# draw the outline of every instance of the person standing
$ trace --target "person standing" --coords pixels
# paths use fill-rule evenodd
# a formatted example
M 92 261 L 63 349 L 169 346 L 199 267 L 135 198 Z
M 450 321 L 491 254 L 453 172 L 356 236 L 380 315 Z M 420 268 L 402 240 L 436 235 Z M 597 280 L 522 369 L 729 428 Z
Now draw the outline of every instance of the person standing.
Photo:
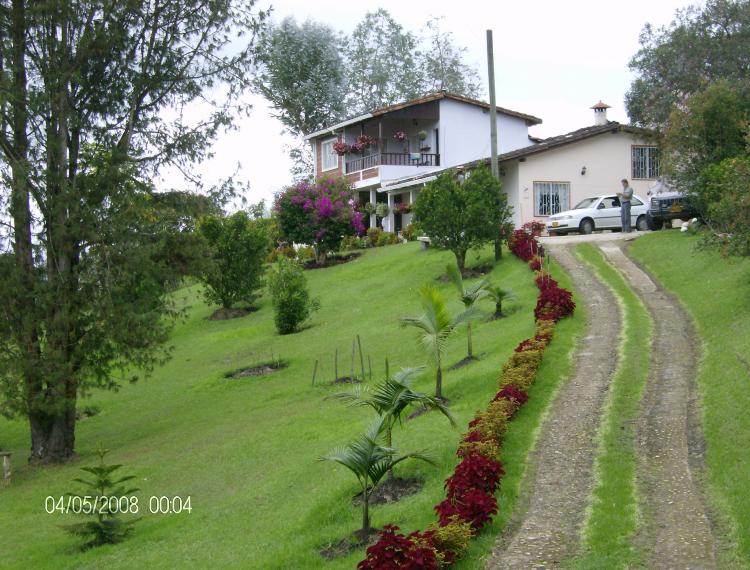
M 627 179 L 622 179 L 621 182 L 623 188 L 622 192 L 618 192 L 617 195 L 620 200 L 621 208 L 621 221 L 622 231 L 625 233 L 631 233 L 631 201 L 633 194 L 633 189 L 630 187 Z

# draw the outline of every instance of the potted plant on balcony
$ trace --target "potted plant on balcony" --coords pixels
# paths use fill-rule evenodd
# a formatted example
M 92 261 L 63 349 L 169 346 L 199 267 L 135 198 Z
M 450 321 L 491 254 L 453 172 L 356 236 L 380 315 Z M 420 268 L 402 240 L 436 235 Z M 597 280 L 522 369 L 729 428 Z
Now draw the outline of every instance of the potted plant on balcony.
M 333 144 L 333 149 L 337 155 L 342 156 L 351 153 L 351 146 L 343 141 L 338 141 Z
M 420 150 L 423 151 L 429 151 L 431 147 L 429 145 L 425 144 L 426 138 L 427 140 L 428 135 L 427 131 L 423 130 L 419 131 L 418 136 L 420 143 Z

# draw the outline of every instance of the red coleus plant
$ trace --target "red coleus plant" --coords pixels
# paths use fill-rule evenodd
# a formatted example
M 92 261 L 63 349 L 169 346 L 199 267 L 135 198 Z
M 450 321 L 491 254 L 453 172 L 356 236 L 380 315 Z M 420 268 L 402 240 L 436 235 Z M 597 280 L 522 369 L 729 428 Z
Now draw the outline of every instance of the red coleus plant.
M 541 271 L 543 266 L 543 262 L 542 258 L 538 257 L 533 257 L 529 263 L 529 267 L 534 271 Z
M 575 304 L 572 298 L 572 293 L 565 289 L 558 287 L 550 287 L 540 291 L 534 313 L 536 319 L 544 319 L 556 321 L 565 316 L 572 314 L 575 309 Z
M 477 489 L 490 494 L 494 493 L 501 477 L 504 473 L 501 463 L 475 453 L 464 458 L 456 467 L 452 475 L 446 480 L 445 485 L 448 499 L 455 499 L 465 495 L 467 491 Z
M 498 392 L 493 400 L 494 401 L 502 399 L 511 400 L 515 400 L 520 405 L 525 404 L 528 400 L 528 394 L 524 391 L 513 385 L 506 385 L 503 389 Z
M 554 279 L 547 273 L 539 273 L 535 278 L 535 282 L 539 290 L 541 290 L 552 287 L 558 287 L 558 282 Z
M 543 247 L 537 242 L 533 235 L 521 229 L 513 231 L 508 241 L 509 248 L 516 256 L 525 261 L 530 261 L 536 256 L 542 256 L 544 251 Z
M 417 570 L 426 569 L 430 570 L 440 568 L 435 548 L 431 545 L 432 530 L 421 533 L 417 531 L 408 535 L 398 534 L 399 527 L 394 525 L 385 525 L 381 532 L 379 541 L 366 550 L 367 557 L 357 565 L 358 570 Z
M 462 520 L 471 524 L 473 529 L 478 530 L 491 520 L 492 515 L 497 514 L 497 501 L 494 496 L 477 489 L 473 489 L 468 491 L 463 495 L 454 499 L 446 499 L 434 507 L 438 515 L 441 527 L 450 524 L 452 516 L 456 515 Z

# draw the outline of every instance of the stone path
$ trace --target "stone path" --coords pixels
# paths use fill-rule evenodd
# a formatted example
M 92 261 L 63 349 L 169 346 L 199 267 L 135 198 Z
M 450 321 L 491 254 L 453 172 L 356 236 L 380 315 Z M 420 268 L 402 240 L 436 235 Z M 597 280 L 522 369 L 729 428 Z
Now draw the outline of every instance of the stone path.
M 635 544 L 643 552 L 647 569 L 715 569 L 715 542 L 699 480 L 703 464 L 703 445 L 695 403 L 696 342 L 690 320 L 674 298 L 662 289 L 623 252 L 624 240 L 607 240 L 598 244 L 610 263 L 616 266 L 643 301 L 654 321 L 654 337 L 648 382 L 642 403 L 637 432 L 638 457 L 637 484 L 643 514 Z M 593 465 L 597 450 L 594 438 L 601 421 L 602 408 L 616 364 L 621 312 L 611 292 L 588 268 L 574 257 L 569 246 L 548 244 L 547 248 L 569 274 L 587 311 L 586 336 L 580 341 L 571 378 L 561 387 L 550 409 L 529 462 L 529 467 L 517 514 L 506 532 L 500 536 L 486 564 L 487 569 L 534 569 L 562 567 L 562 561 L 577 554 L 580 548 L 582 527 L 593 484 Z
M 559 390 L 531 457 L 529 477 L 534 477 L 520 503 L 526 507 L 524 516 L 510 536 L 501 535 L 485 568 L 511 569 L 548 568 L 559 567 L 560 561 L 576 553 L 589 495 L 593 486 L 593 463 L 597 447 L 594 440 L 610 380 L 616 367 L 620 325 L 620 313 L 618 304 L 611 292 L 564 246 L 547 246 L 555 258 L 570 275 L 587 312 L 586 336 L 579 341 L 579 347 L 571 377 Z

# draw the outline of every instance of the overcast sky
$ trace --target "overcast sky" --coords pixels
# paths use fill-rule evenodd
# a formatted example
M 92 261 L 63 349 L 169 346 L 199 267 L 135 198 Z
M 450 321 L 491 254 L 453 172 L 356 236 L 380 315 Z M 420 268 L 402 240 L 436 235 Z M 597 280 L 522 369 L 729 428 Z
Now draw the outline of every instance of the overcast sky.
M 442 29 L 453 32 L 455 44 L 468 48 L 467 61 L 477 66 L 483 81 L 486 100 L 486 29 L 493 28 L 497 101 L 500 106 L 541 117 L 543 123 L 530 129 L 532 135 L 543 137 L 554 136 L 593 124 L 593 111 L 588 108 L 600 100 L 612 106 L 607 118 L 622 122 L 628 122 L 623 100 L 632 78 L 626 64 L 637 50 L 640 31 L 647 22 L 655 26 L 667 25 L 673 18 L 676 9 L 697 3 L 689 0 L 633 0 L 614 2 L 599 0 L 484 2 L 471 0 L 411 2 L 402 0 L 383 0 L 377 3 L 324 0 L 279 0 L 271 3 L 275 22 L 291 15 L 302 21 L 309 18 L 326 23 L 349 34 L 367 12 L 383 6 L 408 30 L 418 33 L 432 16 L 443 16 Z M 215 157 L 197 168 L 209 185 L 232 173 L 241 164 L 239 178 L 250 183 L 251 189 L 245 197 L 251 204 L 262 199 L 270 200 L 274 193 L 290 182 L 290 162 L 282 147 L 290 141 L 262 97 L 249 95 L 254 107 L 251 116 L 238 122 L 238 130 L 222 136 L 214 146 Z M 158 186 L 164 189 L 183 185 L 174 172 L 165 172 Z M 269 2 L 260 0 L 260 5 L 267 9 Z

